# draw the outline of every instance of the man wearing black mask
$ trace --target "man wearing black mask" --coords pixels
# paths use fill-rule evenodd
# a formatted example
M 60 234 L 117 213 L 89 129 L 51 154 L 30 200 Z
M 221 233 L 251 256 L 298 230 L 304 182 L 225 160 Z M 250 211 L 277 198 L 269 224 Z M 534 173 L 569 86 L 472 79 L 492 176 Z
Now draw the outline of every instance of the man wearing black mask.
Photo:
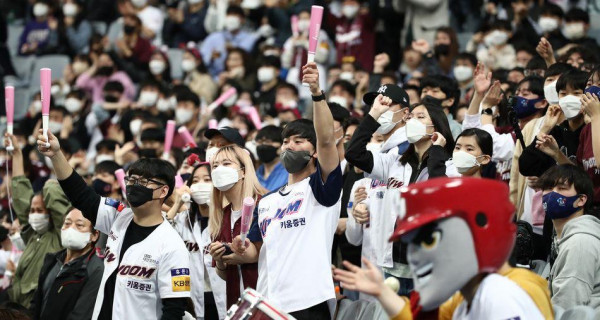
M 258 157 L 258 159 L 261 163 L 260 167 L 256 170 L 257 177 L 261 185 L 270 191 L 276 190 L 288 183 L 288 174 L 284 167 L 280 161 L 281 146 L 283 141 L 282 138 L 282 128 L 271 125 L 262 128 L 256 135 L 255 140 L 257 146 L 256 150 Z
M 108 160 L 100 162 L 95 166 L 94 170 L 94 174 L 92 178 L 92 187 L 97 194 L 104 197 L 109 197 L 115 199 L 121 199 L 120 187 L 114 172 L 121 168 L 117 163 L 113 161 Z
M 462 126 L 453 119 L 452 111 L 458 103 L 460 92 L 458 85 L 453 79 L 442 75 L 426 76 L 421 81 L 421 101 L 427 101 L 441 105 L 448 118 L 448 120 L 452 134 L 455 139 L 462 131 Z
M 189 254 L 181 238 L 161 214 L 161 208 L 165 200 L 171 196 L 174 188 L 176 169 L 166 161 L 157 159 L 142 159 L 135 162 L 130 166 L 126 180 L 127 199 L 132 208 L 126 208 L 124 204 L 114 199 L 102 197 L 95 193 L 70 166 L 60 149 L 58 139 L 49 132 L 47 141 L 40 129 L 38 135 L 38 151 L 51 159 L 58 179 L 63 190 L 73 205 L 81 211 L 86 219 L 90 220 L 96 229 L 109 235 L 106 248 L 105 267 L 92 319 L 182 319 L 190 294 L 190 265 Z

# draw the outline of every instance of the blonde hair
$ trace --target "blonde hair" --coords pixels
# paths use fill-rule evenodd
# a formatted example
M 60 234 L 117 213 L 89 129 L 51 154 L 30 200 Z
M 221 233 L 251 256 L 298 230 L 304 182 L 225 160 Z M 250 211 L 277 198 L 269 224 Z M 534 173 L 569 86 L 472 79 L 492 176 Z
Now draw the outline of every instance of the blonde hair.
M 211 169 L 214 162 L 217 158 L 220 160 L 227 159 L 238 163 L 245 174 L 242 183 L 242 198 L 251 197 L 256 200 L 258 195 L 263 195 L 268 192 L 265 188 L 261 186 L 256 175 L 252 160 L 248 152 L 237 145 L 231 145 L 220 148 L 211 160 Z M 212 199 L 209 214 L 209 231 L 213 240 L 217 238 L 220 233 L 223 221 L 224 193 L 213 186 Z

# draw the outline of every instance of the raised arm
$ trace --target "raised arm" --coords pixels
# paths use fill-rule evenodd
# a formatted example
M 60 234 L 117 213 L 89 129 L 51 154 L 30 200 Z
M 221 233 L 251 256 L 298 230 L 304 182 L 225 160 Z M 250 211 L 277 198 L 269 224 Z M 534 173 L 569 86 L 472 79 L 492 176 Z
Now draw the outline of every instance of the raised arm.
M 486 92 L 490 86 L 491 82 L 492 74 L 491 72 L 486 72 L 485 67 L 481 62 L 479 62 L 474 72 L 474 93 L 471 102 L 467 111 L 467 115 L 479 115 L 479 107 L 484 97 Z
M 600 164 L 600 102 L 599 97 L 594 94 L 586 93 L 581 99 L 584 112 L 591 118 L 592 144 L 592 148 L 596 165 Z
M 339 166 L 339 157 L 335 142 L 333 126 L 333 117 L 325 99 L 313 102 L 313 118 L 317 140 L 317 157 L 321 170 L 321 179 L 326 182 L 328 175 Z M 308 83 L 310 86 L 310 90 L 313 97 L 318 97 L 324 94 L 319 87 L 319 73 L 315 63 L 309 63 L 303 67 L 303 83 Z

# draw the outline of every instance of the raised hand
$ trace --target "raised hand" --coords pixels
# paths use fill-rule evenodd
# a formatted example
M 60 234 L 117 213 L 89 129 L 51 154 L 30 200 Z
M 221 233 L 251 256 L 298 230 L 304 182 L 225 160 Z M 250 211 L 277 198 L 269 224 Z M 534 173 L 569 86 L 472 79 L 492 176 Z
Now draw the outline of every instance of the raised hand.
M 543 152 L 554 159 L 558 158 L 558 153 L 560 152 L 558 144 L 554 137 L 550 135 L 544 134 L 539 134 L 538 139 L 536 143 L 536 148 Z
M 372 117 L 376 120 L 384 113 L 389 110 L 389 109 L 392 104 L 392 100 L 388 97 L 382 96 L 384 95 L 380 94 L 374 99 L 373 105 L 369 113 Z
M 490 108 L 496 106 L 501 102 L 503 94 L 502 91 L 500 81 L 496 80 L 489 89 L 486 94 L 482 102 L 482 108 L 485 109 Z
M 413 41 L 412 44 L 412 49 L 424 55 L 430 51 L 430 47 L 429 43 L 426 40 L 422 39 L 418 39 L 420 40 Z
M 357 223 L 362 224 L 369 222 L 370 218 L 370 213 L 368 209 L 366 204 L 362 203 L 357 203 L 354 207 L 352 211 L 352 214 L 355 219 Z
M 48 157 L 52 157 L 60 151 L 60 145 L 57 137 L 53 135 L 49 130 L 47 134 L 48 136 L 48 141 L 44 138 L 43 133 L 43 129 L 39 129 L 37 139 L 38 151 L 44 155 Z M 50 147 L 46 147 L 46 142 L 50 142 Z
M 250 244 L 250 240 L 246 238 L 244 243 L 242 243 L 241 236 L 239 235 L 233 239 L 231 246 L 232 251 L 237 254 L 239 255 L 243 255 Z
M 359 291 L 376 297 L 380 295 L 385 285 L 382 272 L 364 257 L 361 259 L 365 266 L 365 268 L 358 267 L 347 261 L 343 262 L 344 267 L 349 271 L 343 270 L 338 268 L 334 269 L 334 279 L 341 282 L 341 286 L 346 289 L 354 291 Z
M 431 138 L 433 142 L 433 145 L 437 145 L 443 147 L 445 147 L 446 143 L 446 139 L 445 138 L 442 134 L 438 132 L 434 132 Z
M 600 116 L 600 100 L 598 96 L 594 94 L 590 93 L 586 93 L 582 96 L 581 100 L 582 104 L 582 108 L 585 114 L 589 116 L 590 118 L 594 118 Z
M 548 133 L 556 126 L 560 118 L 563 114 L 562 110 L 559 105 L 551 105 L 548 109 L 546 113 L 544 121 L 541 130 L 539 131 L 546 134 Z
M 374 66 L 373 73 L 380 73 L 384 72 L 385 68 L 390 63 L 390 59 L 388 54 L 386 53 L 383 53 L 376 55 L 374 59 Z
M 308 83 L 312 95 L 316 96 L 321 95 L 321 90 L 319 86 L 319 72 L 317 68 L 316 63 L 312 62 L 302 67 L 303 76 L 302 79 L 302 83 Z
M 484 64 L 479 61 L 474 72 L 474 88 L 475 92 L 483 96 L 490 86 L 492 77 L 492 72 L 486 72 Z
M 543 58 L 547 65 L 549 65 L 553 64 L 555 60 L 554 55 L 553 48 L 549 41 L 546 38 L 542 37 L 536 48 L 537 53 Z
M 359 187 L 355 190 L 354 195 L 354 203 L 357 204 L 362 202 L 367 199 L 368 196 L 365 187 Z

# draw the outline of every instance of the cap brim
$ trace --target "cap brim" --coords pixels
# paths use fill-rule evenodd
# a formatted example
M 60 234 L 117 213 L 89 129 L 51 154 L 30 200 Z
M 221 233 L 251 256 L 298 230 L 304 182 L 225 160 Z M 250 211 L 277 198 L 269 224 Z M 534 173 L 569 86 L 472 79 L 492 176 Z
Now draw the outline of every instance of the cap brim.
M 375 99 L 378 95 L 380 93 L 374 92 L 369 92 L 363 95 L 363 102 L 367 105 L 372 105 Z
M 217 129 L 208 129 L 204 132 L 204 136 L 208 139 L 212 139 L 214 136 L 218 135 L 222 135 L 222 133 Z
M 432 222 L 449 217 L 452 213 L 451 209 L 446 211 L 438 212 L 418 213 L 412 215 L 406 219 L 400 220 L 393 234 L 388 241 L 393 242 L 398 241 L 403 236 L 411 232 Z

